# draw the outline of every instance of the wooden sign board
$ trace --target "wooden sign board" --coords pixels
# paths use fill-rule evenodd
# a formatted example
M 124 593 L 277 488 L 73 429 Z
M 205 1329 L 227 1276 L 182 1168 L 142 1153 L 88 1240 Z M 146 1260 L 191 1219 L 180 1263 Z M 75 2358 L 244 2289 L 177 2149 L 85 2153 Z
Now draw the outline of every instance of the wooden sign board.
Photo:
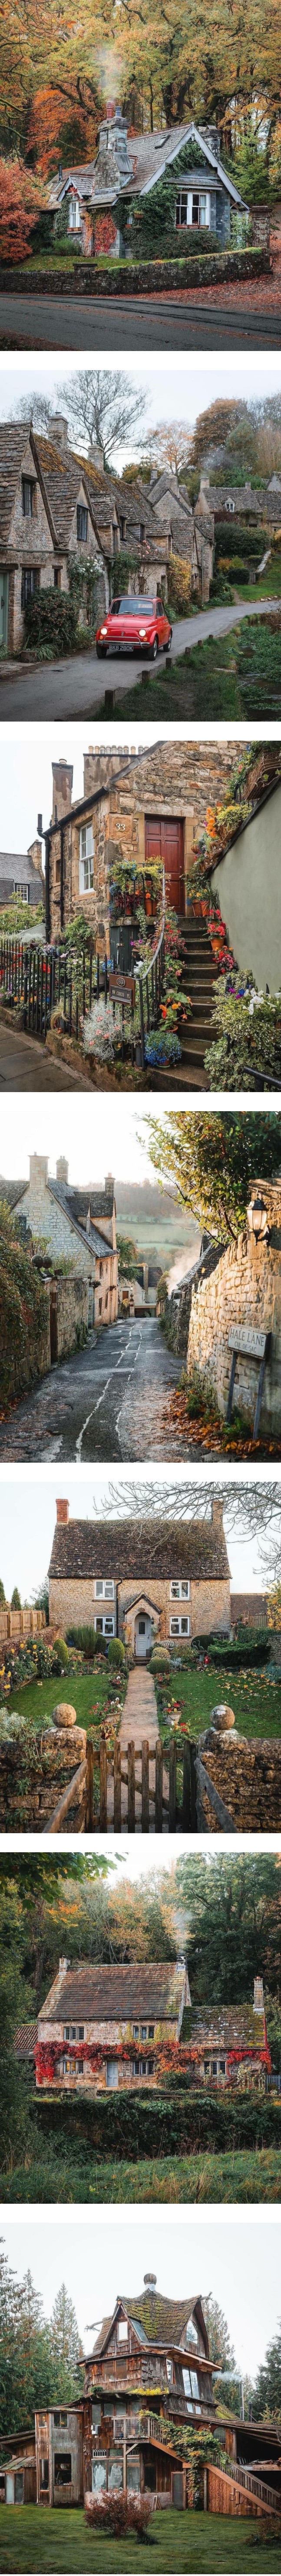
M 242 1353 L 260 1362 L 264 1358 L 269 1335 L 264 1331 L 245 1326 L 233 1326 L 230 1330 L 228 1341 L 228 1348 L 237 1354 Z
M 130 1000 L 132 1008 L 135 1008 L 135 980 L 129 975 L 119 973 L 117 969 L 116 972 L 110 972 L 109 977 L 109 993 L 111 997 L 123 1002 Z

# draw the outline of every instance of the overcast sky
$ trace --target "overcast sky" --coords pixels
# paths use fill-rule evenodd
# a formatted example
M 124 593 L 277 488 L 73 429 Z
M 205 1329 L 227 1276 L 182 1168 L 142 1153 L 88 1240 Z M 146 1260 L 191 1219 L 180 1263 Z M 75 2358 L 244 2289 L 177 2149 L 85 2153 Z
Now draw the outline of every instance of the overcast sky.
M 83 2345 L 90 2350 L 93 2339 L 85 2330 L 111 2312 L 121 2291 L 130 2296 L 141 2291 L 145 2272 L 155 2270 L 159 2292 L 174 2297 L 214 2294 L 225 2312 L 240 2368 L 255 2375 L 276 2328 L 281 2305 L 281 2224 L 272 2209 L 257 2218 L 252 2207 L 230 2213 L 222 2206 L 219 2218 L 197 2210 L 159 2210 L 156 2206 L 115 2212 L 111 2208 L 73 2211 L 65 2217 L 61 2206 L 54 2212 L 37 2210 L 23 2218 L 21 2210 L 3 2216 L 2 2233 L 9 2262 L 22 2279 L 28 2266 L 44 2299 L 45 2311 L 49 2314 L 63 2277 L 76 2309 Z
M 273 352 L 250 352 L 208 352 L 207 371 L 205 351 L 200 354 L 173 353 L 173 366 L 167 365 L 167 355 L 140 355 L 136 358 L 118 353 L 118 370 L 138 388 L 142 386 L 144 395 L 144 415 L 149 433 L 162 420 L 181 419 L 192 426 L 198 412 L 218 399 L 250 399 L 279 391 L 281 386 L 281 357 Z M 81 369 L 100 367 L 110 372 L 116 371 L 116 352 L 104 354 L 96 351 L 94 362 L 91 354 L 68 353 L 56 362 L 50 362 L 49 353 L 41 354 L 39 363 L 19 364 L 18 355 L 2 355 L 1 366 L 0 417 L 11 417 L 23 396 L 28 407 L 35 393 L 45 392 L 58 408 L 63 408 L 60 395 L 61 384 Z
M 105 1174 L 112 1171 L 115 1178 L 141 1181 L 149 1177 L 153 1183 L 155 1177 L 146 1147 L 146 1135 L 139 1107 L 130 1105 L 129 1100 L 109 1099 L 99 1092 L 98 1106 L 95 1098 L 49 1095 L 18 1095 L 10 1100 L 6 1099 L 0 1150 L 2 1175 L 8 1177 L 28 1177 L 30 1152 L 40 1152 L 49 1158 L 50 1171 L 55 1175 L 56 1160 L 62 1153 L 69 1161 L 69 1183 L 104 1185 Z M 142 1132 L 144 1151 L 139 1140 Z
M 0 1484 L 0 1575 L 9 1601 L 16 1582 L 22 1598 L 30 1600 L 36 1587 L 44 1580 L 49 1566 L 56 1516 L 56 1496 L 67 1495 L 71 1517 L 92 1518 L 93 1514 L 107 1515 L 111 1503 L 108 1476 L 100 1472 L 94 1477 L 91 1467 L 88 1474 L 77 1468 L 75 1482 L 70 1468 L 58 1466 L 55 1474 L 47 1467 L 43 1477 L 40 1469 L 36 1472 L 18 1468 L 16 1483 L 13 1470 L 6 1469 Z M 266 1580 L 264 1564 L 260 1557 L 258 1540 L 240 1541 L 237 1535 L 227 1539 L 232 1583 L 237 1591 L 258 1584 L 263 1588 Z M 120 1509 L 126 1509 L 126 1492 L 130 1487 L 131 1478 L 129 1474 L 120 1478 Z M 174 1468 L 173 1479 L 180 1487 L 183 1508 L 185 1495 L 181 1468 Z M 152 1492 L 157 1482 L 162 1486 L 163 1472 L 160 1467 L 153 1471 Z M 130 1546 L 130 1529 L 128 1529 L 128 1562 Z M 141 1474 L 138 1470 L 138 1480 L 141 1486 Z M 114 1487 L 118 1480 L 114 1471 Z M 148 1473 L 144 1470 L 146 1484 Z

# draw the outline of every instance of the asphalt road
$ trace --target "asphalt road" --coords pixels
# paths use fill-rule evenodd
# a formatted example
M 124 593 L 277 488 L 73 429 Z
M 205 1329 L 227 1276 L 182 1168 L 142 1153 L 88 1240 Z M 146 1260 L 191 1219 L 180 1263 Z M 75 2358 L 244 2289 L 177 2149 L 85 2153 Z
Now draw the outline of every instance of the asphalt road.
M 5 665 L 0 663 L 0 718 L 29 721 L 68 718 L 73 719 L 104 710 L 104 690 L 111 687 L 116 694 L 131 689 L 144 670 L 150 669 L 151 682 L 165 667 L 165 656 L 160 654 L 155 664 L 147 664 L 143 657 L 107 655 L 104 663 L 98 662 L 94 649 L 69 659 L 20 669 L 15 665 L 5 677 Z M 175 660 L 179 654 L 192 649 L 198 642 L 227 633 L 247 616 L 265 615 L 272 609 L 281 607 L 280 598 L 211 608 L 174 623 L 170 659 Z M 169 698 L 167 681 L 167 719 L 169 715 Z
M 166 349 L 194 350 L 232 347 L 245 348 L 281 347 L 281 313 L 265 308 L 259 312 L 231 306 L 185 304 L 183 299 L 145 297 L 111 298 L 41 296 L 0 294 L 0 339 L 7 339 L 15 347 L 61 348 L 103 351 Z
M 130 1325 L 122 1321 L 91 1336 L 84 1350 L 50 1372 L 36 1389 L 23 1399 L 11 1415 L 8 1423 L 0 1426 L 0 1458 L 8 1460 L 51 1460 L 115 1462 L 182 1457 L 182 1442 L 174 1444 L 162 1418 L 171 1386 L 179 1383 L 181 1365 L 168 1350 L 158 1323 L 150 1318 Z

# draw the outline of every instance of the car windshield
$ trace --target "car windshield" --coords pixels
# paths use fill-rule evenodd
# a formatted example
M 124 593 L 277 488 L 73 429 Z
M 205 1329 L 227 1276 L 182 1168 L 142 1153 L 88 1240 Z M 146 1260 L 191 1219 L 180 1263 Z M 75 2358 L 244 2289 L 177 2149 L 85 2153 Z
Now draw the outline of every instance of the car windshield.
M 144 618 L 144 616 L 153 614 L 154 608 L 154 602 L 146 598 L 143 602 L 133 597 L 123 597 L 120 599 L 113 599 L 110 614 L 129 614 L 133 616 Z

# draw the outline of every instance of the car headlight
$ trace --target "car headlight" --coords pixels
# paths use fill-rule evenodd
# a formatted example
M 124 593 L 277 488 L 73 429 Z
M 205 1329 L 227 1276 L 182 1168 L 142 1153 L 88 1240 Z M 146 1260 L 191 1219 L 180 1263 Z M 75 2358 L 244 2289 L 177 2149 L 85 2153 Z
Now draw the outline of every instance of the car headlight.
M 100 630 L 99 630 L 101 635 L 106 635 L 107 633 L 107 626 L 102 626 Z
M 139 630 L 139 635 L 140 639 L 141 639 L 145 638 L 147 629 L 141 628 Z

